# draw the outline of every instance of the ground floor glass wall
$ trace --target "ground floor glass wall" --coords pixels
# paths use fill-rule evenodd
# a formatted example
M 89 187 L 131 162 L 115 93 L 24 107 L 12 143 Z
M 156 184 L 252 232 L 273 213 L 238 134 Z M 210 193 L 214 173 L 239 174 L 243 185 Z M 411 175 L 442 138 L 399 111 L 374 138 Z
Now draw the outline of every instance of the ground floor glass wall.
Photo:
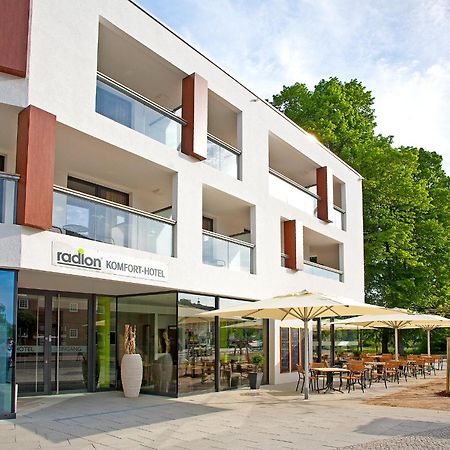
M 265 325 L 263 320 L 204 318 L 197 315 L 202 312 L 213 310 L 220 307 L 239 305 L 242 301 L 190 293 L 172 292 L 118 297 L 21 290 L 18 297 L 17 358 L 16 380 L 19 386 L 19 394 L 47 394 L 71 391 L 121 389 L 120 368 L 124 350 L 124 335 L 125 325 L 136 326 L 136 352 L 142 356 L 143 368 L 142 393 L 167 395 L 171 396 L 230 389 L 248 386 L 248 373 L 264 370 L 264 365 L 255 363 L 255 356 L 266 356 Z
M 199 391 L 208 392 L 215 391 L 215 332 L 216 334 L 215 318 L 199 318 L 197 315 L 202 312 L 215 309 L 216 301 L 214 297 L 183 293 L 178 293 L 178 376 L 179 394 L 185 394 Z
M 15 319 L 16 277 L 16 273 L 12 271 L 0 270 L 0 417 L 7 417 L 15 412 L 15 399 L 14 387 L 15 383 L 14 374 L 14 364 L 15 366 L 14 353 Z
M 177 293 L 162 293 L 160 294 L 144 295 L 125 297 L 119 297 L 117 301 L 117 350 L 119 366 L 124 352 L 124 329 L 126 324 L 136 325 L 136 352 L 142 356 L 143 364 L 143 376 L 141 392 L 175 395 L 177 391 L 177 322 L 176 318 L 177 308 L 176 301 Z

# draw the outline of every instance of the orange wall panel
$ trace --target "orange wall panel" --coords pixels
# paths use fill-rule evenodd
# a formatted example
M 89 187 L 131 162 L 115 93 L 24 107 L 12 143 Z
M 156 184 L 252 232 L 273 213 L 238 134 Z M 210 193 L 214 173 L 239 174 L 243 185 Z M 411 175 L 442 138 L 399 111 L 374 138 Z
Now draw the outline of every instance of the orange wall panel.
M 21 77 L 25 77 L 27 68 L 28 43 L 29 25 L 30 0 L 0 0 L 0 72 L 2 72 Z
M 283 222 L 284 232 L 284 252 L 288 257 L 285 262 L 285 267 L 294 270 L 298 270 L 297 264 L 296 239 L 296 220 L 290 220 Z
M 199 160 L 204 160 L 207 156 L 207 132 L 208 110 L 208 85 L 207 81 L 197 74 L 194 73 L 183 79 L 182 88 L 182 117 L 188 123 L 183 127 L 182 138 L 182 152 Z
M 31 105 L 19 113 L 16 164 L 16 170 L 20 177 L 18 187 L 17 210 L 17 224 L 24 225 L 45 230 L 51 229 L 52 225 L 55 146 L 56 116 Z

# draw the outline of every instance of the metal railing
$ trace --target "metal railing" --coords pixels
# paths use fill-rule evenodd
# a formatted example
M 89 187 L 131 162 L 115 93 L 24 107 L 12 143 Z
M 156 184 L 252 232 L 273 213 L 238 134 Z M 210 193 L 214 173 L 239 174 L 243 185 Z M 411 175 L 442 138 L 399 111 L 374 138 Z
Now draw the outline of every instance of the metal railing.
M 16 175 L 8 174 L 0 171 L 0 223 L 10 224 L 14 224 L 16 220 L 17 187 L 17 183 L 20 177 Z
M 166 256 L 173 256 L 173 238 L 175 221 L 167 218 L 126 206 L 121 205 L 89 195 L 54 185 L 53 227 L 54 231 L 81 238 L 88 239 Z
M 250 273 L 252 267 L 251 260 L 252 252 L 255 246 L 254 244 L 246 242 L 206 230 L 203 230 L 203 263 L 206 264 L 220 267 L 224 267 L 230 270 L 241 271 Z
M 204 161 L 204 163 L 237 179 L 240 179 L 239 168 L 239 158 L 241 154 L 241 151 L 208 133 L 207 144 L 207 157 Z
M 337 281 L 343 281 L 343 276 L 344 272 L 340 270 L 309 261 L 305 260 L 304 263 L 304 267 L 303 272 L 319 276 Z
M 320 197 L 316 194 L 280 173 L 270 168 L 269 171 L 269 191 L 270 195 L 295 207 L 305 212 L 314 216 L 317 216 L 317 207 Z
M 98 71 L 97 78 L 96 105 L 96 112 L 160 142 L 176 150 L 180 150 L 181 146 L 182 132 L 182 128 L 186 123 L 183 119 L 167 109 L 125 86 Z

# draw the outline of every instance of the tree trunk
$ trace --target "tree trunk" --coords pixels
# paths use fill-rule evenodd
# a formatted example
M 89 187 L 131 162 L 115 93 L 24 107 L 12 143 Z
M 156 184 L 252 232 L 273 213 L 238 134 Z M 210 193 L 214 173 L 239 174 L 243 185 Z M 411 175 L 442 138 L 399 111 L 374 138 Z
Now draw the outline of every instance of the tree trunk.
M 390 330 L 386 328 L 383 328 L 382 331 L 382 353 L 389 353 L 388 345 Z

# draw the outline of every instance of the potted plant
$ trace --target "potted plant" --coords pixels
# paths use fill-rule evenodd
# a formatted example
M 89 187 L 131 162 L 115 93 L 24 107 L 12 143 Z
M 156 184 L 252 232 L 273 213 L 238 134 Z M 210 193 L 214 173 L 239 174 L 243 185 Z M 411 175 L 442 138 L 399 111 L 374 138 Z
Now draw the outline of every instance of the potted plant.
M 262 366 L 264 362 L 264 356 L 260 354 L 255 354 L 254 356 L 253 354 L 251 361 L 252 363 L 255 367 L 256 371 L 254 372 L 249 372 L 248 374 L 249 384 L 251 389 L 259 389 L 262 381 L 263 376 L 263 372 L 261 370 Z
M 125 329 L 124 336 L 124 354 L 121 361 L 121 379 L 125 397 L 135 398 L 139 396 L 142 381 L 143 371 L 143 365 L 141 355 L 136 353 L 136 346 L 135 342 L 136 336 L 136 326 L 125 324 L 124 329 Z

